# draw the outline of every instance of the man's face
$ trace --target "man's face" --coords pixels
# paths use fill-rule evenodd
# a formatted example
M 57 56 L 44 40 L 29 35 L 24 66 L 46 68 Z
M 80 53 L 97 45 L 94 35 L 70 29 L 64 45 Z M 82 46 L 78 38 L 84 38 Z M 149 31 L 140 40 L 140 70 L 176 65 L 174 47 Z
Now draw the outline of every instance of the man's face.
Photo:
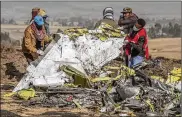
M 36 27 L 38 30 L 42 30 L 43 26 L 42 25 L 40 26 L 36 23 L 35 22 Z
M 123 13 L 124 18 L 126 18 L 130 17 L 130 13 Z
M 135 25 L 137 29 L 141 29 L 143 27 L 139 24 L 138 23 L 137 21 Z

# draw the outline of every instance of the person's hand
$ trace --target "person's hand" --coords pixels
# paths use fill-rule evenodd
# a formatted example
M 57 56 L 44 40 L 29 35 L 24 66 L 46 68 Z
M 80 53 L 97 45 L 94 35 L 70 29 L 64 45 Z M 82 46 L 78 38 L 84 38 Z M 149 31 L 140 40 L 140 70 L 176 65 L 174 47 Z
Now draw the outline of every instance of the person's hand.
M 52 35 L 48 37 L 49 43 L 53 40 L 53 36 Z
M 126 35 L 123 30 L 122 32 L 121 30 L 121 33 L 124 37 Z
M 126 45 L 130 42 L 128 40 L 124 40 L 123 44 L 124 42 L 124 45 Z
M 122 26 L 117 29 L 124 30 L 124 27 Z
M 44 55 L 45 54 L 44 51 L 40 50 L 37 50 L 37 53 L 40 55 Z
M 123 47 L 120 47 L 119 50 L 122 51 L 123 49 Z
M 122 13 L 119 18 L 121 20 L 125 19 L 124 18 L 123 14 Z

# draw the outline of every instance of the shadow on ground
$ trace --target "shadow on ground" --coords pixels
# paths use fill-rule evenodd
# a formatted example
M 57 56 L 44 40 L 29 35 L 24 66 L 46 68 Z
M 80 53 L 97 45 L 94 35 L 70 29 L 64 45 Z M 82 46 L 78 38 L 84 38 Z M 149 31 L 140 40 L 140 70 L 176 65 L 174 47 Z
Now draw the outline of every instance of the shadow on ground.
M 50 116 L 54 116 L 65 117 L 81 117 L 81 116 L 86 114 L 81 113 L 75 113 L 67 112 L 63 112 L 49 111 L 51 112 L 46 112 L 40 115 Z
M 1 85 L 1 90 L 12 90 L 16 87 L 12 84 L 5 84 Z
M 40 115 L 43 116 L 47 116 L 45 117 L 53 116 L 66 117 L 95 117 L 95 115 L 94 114 L 86 113 L 78 113 L 64 112 L 50 111 L 51 112 L 46 112 Z M 97 117 L 108 117 L 110 116 L 106 114 L 102 114 L 99 116 L 98 114 Z
M 1 117 L 22 117 L 18 115 L 9 111 L 5 110 L 1 110 L 0 114 L 1 112 Z
M 22 73 L 18 70 L 16 68 L 13 63 L 14 62 L 9 62 L 11 63 L 7 63 L 5 64 L 7 69 L 5 72 L 6 75 L 9 75 L 9 78 L 7 79 L 13 79 L 14 77 L 17 81 L 21 81 L 19 80 L 23 77 L 24 73 Z

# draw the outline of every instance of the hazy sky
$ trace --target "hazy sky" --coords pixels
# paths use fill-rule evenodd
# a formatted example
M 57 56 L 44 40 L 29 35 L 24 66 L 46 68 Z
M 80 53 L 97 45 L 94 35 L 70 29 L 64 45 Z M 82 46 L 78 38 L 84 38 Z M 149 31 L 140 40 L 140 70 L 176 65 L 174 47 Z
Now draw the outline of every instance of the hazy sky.
M 30 17 L 30 13 L 32 8 L 35 7 L 40 7 L 45 9 L 50 17 L 55 17 L 59 18 L 75 16 L 80 16 L 94 18 L 102 18 L 102 12 L 105 7 L 113 7 L 115 16 L 115 18 L 118 18 L 123 8 L 127 6 L 132 8 L 135 13 L 140 17 L 147 18 L 145 17 L 154 18 L 152 17 L 159 18 L 163 17 L 166 18 L 181 18 L 181 2 L 162 2 L 163 0 L 160 2 L 88 2 L 89 1 L 87 0 L 83 0 L 87 2 L 38 2 L 1 2 L 1 17 L 8 18 L 22 19 L 26 19 Z M 74 1 L 76 0 L 71 0 Z M 137 0 L 132 0 L 135 1 Z

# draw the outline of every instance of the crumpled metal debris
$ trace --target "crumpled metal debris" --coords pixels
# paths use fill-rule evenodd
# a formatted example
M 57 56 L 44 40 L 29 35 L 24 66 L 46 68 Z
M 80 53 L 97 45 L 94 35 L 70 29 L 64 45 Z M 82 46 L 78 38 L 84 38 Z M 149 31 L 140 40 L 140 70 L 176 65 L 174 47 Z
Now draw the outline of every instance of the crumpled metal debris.
M 31 99 L 23 105 L 31 106 L 36 105 L 50 107 L 56 106 L 57 107 L 70 107 L 87 108 L 91 108 L 95 107 L 99 108 L 101 112 L 116 114 L 120 109 L 119 116 L 134 115 L 150 116 L 163 115 L 167 116 L 171 115 L 174 116 L 179 113 L 180 103 L 180 93 L 179 86 L 181 82 L 179 82 L 179 77 L 180 70 L 173 71 L 169 74 L 176 74 L 173 78 L 173 82 L 166 82 L 156 79 L 145 74 L 144 69 L 148 64 L 152 64 L 152 66 L 158 66 L 162 68 L 160 61 L 148 61 L 148 63 L 144 62 L 135 66 L 131 69 L 123 65 L 117 66 L 108 66 L 105 64 L 118 56 L 119 50 L 115 50 L 121 46 L 122 41 L 112 39 L 102 45 L 98 40 L 89 40 L 85 38 L 81 37 L 74 42 L 70 42 L 66 37 L 62 36 L 61 40 L 50 49 L 47 56 L 42 59 L 38 60 L 28 67 L 28 72 L 25 76 L 14 91 L 16 91 L 24 88 L 28 88 L 31 82 L 36 88 L 41 86 L 42 83 L 41 80 L 48 81 L 51 87 L 45 87 L 49 89 L 42 91 L 36 92 L 37 97 Z M 52 76 L 52 80 L 47 78 L 50 75 L 53 74 L 56 76 Z M 39 80 L 36 86 L 36 78 Z M 88 87 L 91 89 L 85 88 L 80 88 L 83 87 Z M 68 54 L 64 56 L 63 52 Z M 107 48 L 103 48 L 105 44 Z M 71 57 L 73 59 L 66 60 Z M 42 72 L 40 72 L 42 68 L 44 68 Z M 68 87 L 70 86 L 75 87 L 75 88 Z M 50 69 L 46 68 L 50 66 Z M 55 87 L 61 85 L 61 87 Z M 44 62 L 46 63 L 44 66 Z M 58 83 L 60 84 L 53 84 Z
M 87 108 L 95 106 L 100 106 L 102 105 L 101 94 L 100 92 L 93 89 L 81 88 L 75 88 L 62 87 L 58 88 L 50 88 L 45 91 L 37 92 L 37 97 L 35 98 L 30 99 L 30 100 L 25 102 L 24 105 L 28 106 L 32 106 L 34 105 L 38 106 L 51 107 L 76 107 L 76 105 L 79 105 L 84 108 Z
M 125 86 L 124 86 L 120 84 L 120 85 L 117 86 L 116 90 L 117 92 L 120 96 L 122 100 L 125 100 L 127 98 L 132 98 L 134 96 L 138 95 L 140 90 L 140 87 L 132 86 L 133 87 Z
M 110 61 L 114 59 L 119 56 L 120 52 L 119 48 L 123 45 L 122 41 L 123 43 L 124 38 L 110 38 L 107 40 L 103 41 L 99 40 L 96 38 L 91 38 L 91 35 L 86 35 L 80 36 L 75 40 L 74 41 L 70 40 L 68 36 L 63 34 L 58 34 L 57 38 L 52 41 L 48 46 L 45 51 L 45 55 L 40 57 L 40 58 L 33 62 L 31 64 L 27 69 L 27 72 L 13 91 L 14 92 L 19 91 L 17 90 L 25 89 L 29 88 L 30 83 L 35 84 L 37 84 L 37 86 L 43 85 L 48 87 L 49 86 L 60 86 L 64 84 L 70 76 L 60 72 L 59 69 L 60 67 L 65 65 L 68 66 L 68 65 L 76 69 L 82 73 L 87 76 L 88 75 L 97 72 L 95 71 L 100 71 L 101 67 Z
M 158 115 L 163 116 L 174 116 L 180 113 L 180 90 L 173 86 L 152 78 L 146 75 L 144 75 L 150 78 L 151 86 L 145 83 L 145 79 L 140 77 L 144 74 L 136 74 L 137 70 L 141 70 L 142 68 L 135 70 L 136 69 L 131 70 L 129 68 L 121 66 L 121 68 L 113 67 L 106 67 L 101 70 L 106 71 L 110 71 L 110 73 L 115 72 L 116 76 L 114 78 L 109 76 L 109 73 L 106 72 L 105 77 L 97 78 L 88 78 L 90 85 L 91 83 L 90 89 L 86 88 L 80 88 L 77 86 L 76 88 L 72 88 L 65 84 L 65 87 L 49 88 L 41 92 L 35 92 L 39 96 L 28 101 L 23 105 L 30 106 L 34 105 L 38 106 L 55 107 L 67 107 L 76 108 L 74 107 L 81 108 L 97 108 L 103 113 L 118 114 L 118 116 L 154 116 Z M 79 76 L 79 71 L 72 72 L 74 71 L 70 72 L 72 73 Z M 128 71 L 133 71 L 129 74 L 123 74 Z M 100 72 L 97 76 L 104 73 L 104 72 Z M 70 67 L 66 70 L 71 69 Z M 135 83 L 132 82 L 135 81 Z
M 121 78 L 116 81 L 115 81 L 117 85 L 113 85 L 111 86 L 116 87 L 116 91 L 112 91 L 109 93 L 115 101 L 115 105 L 119 104 L 121 107 L 121 111 L 123 107 L 133 111 L 136 115 L 151 116 L 161 115 L 168 116 L 174 116 L 179 113 L 180 96 L 180 90 L 173 85 L 167 84 L 158 80 L 152 78 L 143 73 L 141 74 L 142 73 L 137 74 L 138 70 L 140 70 L 148 64 L 146 64 L 142 67 L 140 66 L 136 67 L 140 69 L 135 70 L 135 73 L 125 75 L 121 75 Z M 143 78 L 143 76 L 148 78 L 150 81 L 151 85 L 144 83 L 148 81 Z M 122 71 L 132 71 L 127 68 L 123 67 Z M 153 63 L 157 66 L 159 64 Z M 132 83 L 134 79 L 135 83 Z M 116 102 L 116 97 L 118 98 Z M 118 95 L 119 93 L 119 97 L 117 97 Z M 107 106 L 106 109 L 104 110 L 107 110 Z

